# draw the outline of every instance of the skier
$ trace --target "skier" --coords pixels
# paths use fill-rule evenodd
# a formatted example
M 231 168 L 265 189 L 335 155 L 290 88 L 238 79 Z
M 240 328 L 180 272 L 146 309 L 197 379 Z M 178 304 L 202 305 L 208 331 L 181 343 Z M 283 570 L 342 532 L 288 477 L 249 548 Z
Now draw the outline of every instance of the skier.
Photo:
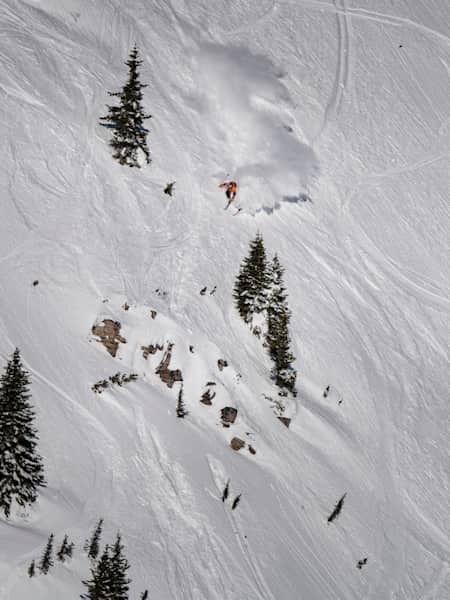
M 226 210 L 235 199 L 237 194 L 237 185 L 235 181 L 225 181 L 219 185 L 219 188 L 226 188 L 225 193 L 228 200 L 228 203 L 224 210 Z

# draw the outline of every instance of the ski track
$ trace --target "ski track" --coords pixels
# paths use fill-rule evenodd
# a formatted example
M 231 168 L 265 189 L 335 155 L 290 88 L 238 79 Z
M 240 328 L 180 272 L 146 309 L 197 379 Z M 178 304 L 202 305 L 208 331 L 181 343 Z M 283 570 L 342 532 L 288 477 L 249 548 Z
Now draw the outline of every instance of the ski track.
M 227 503 L 222 503 L 222 507 L 227 520 L 229 522 L 231 529 L 235 534 L 235 538 L 241 554 L 251 574 L 256 596 L 264 600 L 275 600 L 256 562 L 252 557 L 252 554 L 247 543 L 244 542 L 244 534 L 236 519 L 231 512 L 231 509 Z M 219 491 L 219 480 L 218 476 L 224 478 L 225 469 L 220 462 L 212 457 L 208 457 L 208 463 L 212 478 Z M 242 509 L 241 505 L 235 510 Z M 218 498 L 219 502 L 222 499 Z
M 447 45 L 450 44 L 450 37 L 436 30 L 416 22 L 411 19 L 365 9 L 354 7 L 345 9 L 327 2 L 322 2 L 314 0 L 299 0 L 299 2 L 292 2 L 288 0 L 279 0 L 279 4 L 298 6 L 299 3 L 314 9 L 325 12 L 347 14 L 357 19 L 377 22 L 384 24 L 395 26 L 404 26 L 412 29 L 416 29 L 424 35 L 433 37 Z
M 331 123 L 337 119 L 342 109 L 345 94 L 349 87 L 351 74 L 350 69 L 351 61 L 350 57 L 351 53 L 351 40 L 350 33 L 351 27 L 347 11 L 346 0 L 334 0 L 337 26 L 337 36 L 338 44 L 336 72 L 331 95 L 324 112 L 322 124 L 319 130 L 314 136 L 311 142 L 313 149 L 325 133 Z

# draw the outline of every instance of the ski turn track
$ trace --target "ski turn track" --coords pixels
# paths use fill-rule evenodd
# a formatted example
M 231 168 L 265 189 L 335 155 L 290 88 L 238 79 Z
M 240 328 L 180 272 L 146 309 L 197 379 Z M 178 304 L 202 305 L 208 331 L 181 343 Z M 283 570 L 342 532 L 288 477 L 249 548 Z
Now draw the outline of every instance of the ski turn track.
M 350 54 L 351 50 L 350 41 L 350 25 L 345 2 L 347 0 L 334 0 L 337 25 L 337 37 L 338 41 L 336 73 L 331 96 L 325 109 L 324 116 L 321 128 L 312 141 L 312 146 L 314 147 L 326 131 L 330 123 L 336 120 L 341 111 L 345 93 L 348 88 L 350 80 Z

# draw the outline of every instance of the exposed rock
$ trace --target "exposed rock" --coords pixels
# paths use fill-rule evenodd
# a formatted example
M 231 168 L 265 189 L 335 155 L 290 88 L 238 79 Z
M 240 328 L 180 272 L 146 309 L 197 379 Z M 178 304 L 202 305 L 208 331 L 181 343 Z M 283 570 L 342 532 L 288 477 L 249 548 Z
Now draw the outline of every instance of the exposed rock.
M 157 311 L 152 309 L 150 312 L 151 318 L 154 320 L 155 319 L 157 315 Z
M 289 428 L 291 421 L 291 419 L 286 417 L 278 416 L 277 418 L 288 428 Z
M 207 289 L 206 285 L 200 292 L 200 296 L 201 294 L 202 296 L 206 294 Z
M 226 367 L 228 366 L 228 362 L 224 359 L 219 359 L 217 364 L 220 371 L 221 371 Z
M 254 326 L 252 330 L 252 333 L 259 339 L 260 339 L 262 331 L 260 327 L 258 326 Z
M 228 427 L 235 422 L 237 415 L 238 412 L 236 408 L 230 407 L 225 407 L 221 409 L 221 414 L 222 424 L 226 427 Z
M 206 405 L 212 405 L 212 401 L 215 396 L 216 396 L 216 392 L 212 392 L 209 388 L 202 394 L 200 402 Z
M 238 451 L 242 448 L 245 447 L 245 441 L 237 437 L 233 437 L 230 443 L 230 446 L 233 450 Z
M 169 344 L 161 362 L 157 368 L 155 372 L 168 387 L 172 388 L 175 382 L 179 381 L 183 381 L 182 372 L 178 369 L 172 371 L 169 367 L 171 359 L 172 353 L 173 344 Z
M 210 292 L 210 295 L 214 295 L 215 291 L 216 293 L 217 288 L 216 284 Z
M 148 358 L 149 354 L 156 354 L 157 351 L 161 351 L 163 350 L 163 346 L 158 344 L 154 345 L 151 344 L 147 346 L 141 346 L 141 350 L 143 351 L 143 355 L 144 359 Z
M 39 282 L 38 280 L 34 280 L 32 285 L 35 286 L 36 286 L 40 283 Z
M 123 310 L 128 311 L 130 307 L 126 301 L 122 306 Z
M 92 334 L 98 337 L 111 356 L 115 357 L 120 343 L 126 343 L 126 339 L 121 336 L 120 333 L 121 326 L 120 322 L 109 319 L 106 319 L 99 324 L 95 324 L 92 328 Z
M 248 449 L 251 454 L 254 455 L 256 454 L 256 450 L 252 447 L 254 446 L 248 445 Z
M 166 184 L 166 186 L 164 190 L 164 193 L 167 194 L 172 197 L 172 196 L 174 192 L 174 186 L 176 182 L 174 181 Z
M 194 347 L 193 345 L 189 345 L 189 349 L 190 353 L 194 353 Z
M 135 373 L 125 374 L 118 372 L 113 375 L 108 377 L 108 380 L 101 380 L 92 385 L 91 388 L 95 393 L 101 394 L 103 390 L 107 388 L 112 384 L 117 385 L 121 387 L 126 383 L 134 381 L 138 378 L 138 374 Z
M 216 382 L 210 381 L 209 380 L 206 384 L 206 386 L 215 386 L 216 384 Z

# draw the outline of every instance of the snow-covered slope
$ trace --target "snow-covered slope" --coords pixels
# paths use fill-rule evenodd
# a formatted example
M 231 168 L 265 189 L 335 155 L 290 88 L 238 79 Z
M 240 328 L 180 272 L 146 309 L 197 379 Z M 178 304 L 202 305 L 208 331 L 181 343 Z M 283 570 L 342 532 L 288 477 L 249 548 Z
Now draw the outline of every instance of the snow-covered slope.
M 210 600 L 388 600 L 443 600 L 450 597 L 448 509 L 449 479 L 448 431 L 449 245 L 449 4 L 444 0 L 232 0 L 128 0 L 0 0 L 1 101 L 0 350 L 4 361 L 17 345 L 30 372 L 48 484 L 35 508 L 0 525 L 0 599 L 5 600 L 78 598 L 89 569 L 80 547 L 99 517 L 105 517 L 104 543 L 121 531 L 131 565 L 132 599 L 147 587 L 151 598 Z M 286 269 L 299 388 L 297 400 L 289 406 L 290 430 L 278 421 L 264 395 L 274 394 L 268 376 L 270 365 L 260 343 L 237 318 L 231 295 L 233 280 L 250 240 L 259 229 L 271 254 L 277 252 Z M 149 125 L 153 165 L 140 171 L 122 168 L 109 157 L 108 132 L 97 125 L 111 91 L 120 89 L 126 78 L 125 61 L 134 42 L 141 49 L 146 108 L 154 115 Z M 174 416 L 178 387 L 169 390 L 154 373 L 162 353 L 143 359 L 141 345 L 174 342 L 171 367 L 183 370 L 187 419 Z M 25 573 L 31 559 L 39 556 L 51 531 L 59 542 L 67 532 L 77 545 L 74 561 L 32 580 Z M 113 359 L 91 334 L 91 326 L 105 318 L 119 320 L 126 341 Z M 139 373 L 138 381 L 94 395 L 90 385 L 119 371 Z M 227 175 L 239 182 L 240 215 L 222 211 L 226 200 L 217 186 Z M 222 488 L 230 477 L 232 496 L 243 493 L 236 511 L 221 502 Z M 237 423 L 227 430 L 220 423 L 221 407 L 238 407 Z M 346 491 L 344 510 L 334 523 L 326 524 L 331 509 Z M 208 381 L 216 382 L 212 407 L 199 403 Z M 233 452 L 228 442 L 236 434 L 255 448 Z M 177 180 L 173 199 L 162 193 L 166 182 Z M 369 562 L 359 571 L 355 563 L 364 556 Z M 228 368 L 218 371 L 219 358 L 228 360 Z M 330 397 L 321 395 L 330 383 Z

